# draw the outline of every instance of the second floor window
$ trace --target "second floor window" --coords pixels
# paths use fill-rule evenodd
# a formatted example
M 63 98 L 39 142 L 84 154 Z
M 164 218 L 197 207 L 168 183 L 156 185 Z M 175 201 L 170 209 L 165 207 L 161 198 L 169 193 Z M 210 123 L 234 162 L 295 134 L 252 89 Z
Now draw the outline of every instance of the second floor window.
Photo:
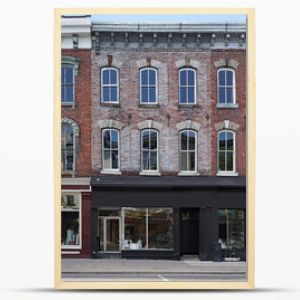
M 72 125 L 67 123 L 62 123 L 61 128 L 61 157 L 62 171 L 74 171 L 75 169 L 75 147 L 74 134 L 74 130 Z
M 119 101 L 119 73 L 117 69 L 113 68 L 104 68 L 102 69 L 101 70 L 101 102 L 108 103 L 118 103 Z
M 179 69 L 179 103 L 182 104 L 195 104 L 196 102 L 196 71 L 193 69 L 189 68 Z
M 143 130 L 141 134 L 141 167 L 142 171 L 158 171 L 158 132 L 155 130 L 151 129 Z
M 217 76 L 218 88 L 218 104 L 225 104 L 223 105 L 230 104 L 234 104 L 235 102 L 235 74 L 234 70 L 226 68 L 223 68 L 218 70 Z
M 103 170 L 119 170 L 120 166 L 119 165 L 119 131 L 115 129 L 104 129 L 102 132 L 102 166 Z
M 145 104 L 156 104 L 157 102 L 157 70 L 153 68 L 145 68 L 140 70 L 140 103 Z
M 61 75 L 61 101 L 64 103 L 70 103 L 74 102 L 74 68 L 72 64 L 62 64 Z
M 235 172 L 235 133 L 231 131 L 225 130 L 218 132 L 218 171 L 226 173 L 227 172 Z
M 183 172 L 196 172 L 197 168 L 196 163 L 197 165 L 196 153 L 197 155 L 197 141 L 196 132 L 192 130 L 184 130 L 180 132 L 180 171 Z

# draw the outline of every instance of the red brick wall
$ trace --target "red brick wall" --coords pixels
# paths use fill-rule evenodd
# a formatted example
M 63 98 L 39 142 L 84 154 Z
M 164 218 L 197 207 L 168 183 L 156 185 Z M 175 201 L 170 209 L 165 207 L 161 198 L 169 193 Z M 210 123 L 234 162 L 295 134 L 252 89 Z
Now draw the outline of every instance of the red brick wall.
M 62 52 L 62 56 L 71 56 L 80 59 L 79 70 L 75 80 L 75 90 L 76 104 L 74 108 L 70 107 L 62 107 L 62 118 L 65 117 L 72 119 L 78 124 L 80 132 L 80 149 L 79 153 L 76 157 L 76 165 L 75 169 L 77 177 L 90 175 L 91 165 L 91 57 L 90 50 L 64 50 Z
M 236 133 L 236 171 L 241 175 L 246 175 L 246 74 L 246 50 L 231 50 L 221 51 L 214 50 L 211 54 L 210 85 L 211 103 L 211 141 L 212 175 L 215 175 L 217 171 L 217 133 L 214 125 L 221 121 L 228 120 L 237 123 L 239 127 Z M 238 61 L 238 65 L 235 70 L 236 78 L 236 102 L 239 106 L 239 108 L 225 109 L 227 108 L 216 108 L 217 100 L 217 71 L 218 67 L 215 66 L 215 62 L 222 59 L 229 61 L 231 59 Z

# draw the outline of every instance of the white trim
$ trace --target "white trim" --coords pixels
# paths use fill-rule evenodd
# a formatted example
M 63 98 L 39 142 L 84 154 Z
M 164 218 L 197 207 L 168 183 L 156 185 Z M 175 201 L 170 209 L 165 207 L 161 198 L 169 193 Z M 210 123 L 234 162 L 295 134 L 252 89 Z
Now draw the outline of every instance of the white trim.
M 224 108 L 236 108 L 239 106 L 234 106 L 236 103 L 236 70 L 231 67 L 222 67 L 217 70 L 217 107 L 220 108 L 224 106 Z M 233 82 L 232 86 L 227 86 L 226 79 L 226 72 L 225 73 L 225 84 L 220 87 L 226 88 L 225 89 L 225 103 L 219 103 L 219 72 L 221 71 L 230 71 L 233 73 Z M 233 89 L 233 103 L 227 103 L 227 96 L 226 91 L 227 87 Z
M 198 131 L 197 131 L 193 129 L 184 129 L 179 132 L 179 171 L 178 175 L 199 175 L 198 170 Z M 194 152 L 195 154 L 195 169 L 194 171 L 190 170 L 181 170 L 181 158 L 182 160 L 181 154 L 185 152 L 186 153 Z M 182 150 L 181 143 L 182 143 L 181 138 L 182 133 L 184 132 L 188 132 L 191 131 L 194 133 L 195 133 L 195 150 Z M 188 146 L 189 142 L 187 139 L 187 144 Z
M 178 176 L 199 176 L 200 174 L 199 172 L 195 171 L 196 172 L 186 171 L 180 171 L 179 173 L 178 171 Z
M 67 192 L 63 192 L 62 191 L 61 196 L 66 195 L 73 195 L 76 197 L 78 194 L 79 208 L 79 245 L 61 245 L 61 249 L 67 250 L 68 249 L 82 249 L 82 196 L 80 192 L 74 192 L 70 193 L 69 191 Z M 61 207 L 61 212 L 64 211 L 66 212 L 68 210 L 63 210 Z M 61 220 L 62 222 L 62 217 Z
M 101 92 L 100 99 L 101 103 L 115 104 L 119 104 L 119 83 L 120 85 L 119 78 L 119 69 L 118 69 L 114 67 L 105 67 L 101 68 L 101 77 L 100 81 L 101 87 Z M 116 87 L 117 89 L 117 101 L 103 101 L 103 88 L 105 87 Z M 117 73 L 117 83 L 115 84 L 107 83 L 109 84 L 104 84 L 103 81 L 103 72 L 107 70 L 115 70 Z
M 217 175 L 220 176 L 237 176 L 238 173 L 236 173 L 236 133 L 232 130 L 224 129 L 217 132 Z M 219 170 L 219 134 L 223 132 L 229 132 L 233 134 L 233 151 L 232 149 L 233 157 L 233 170 L 231 171 L 225 171 Z M 224 150 L 220 150 L 225 153 L 225 159 L 226 157 L 227 150 L 226 149 Z M 226 158 L 225 161 L 225 169 L 227 168 L 226 163 Z M 231 151 L 230 149 L 229 151 Z M 230 175 L 231 174 L 233 175 Z
M 72 79 L 73 93 L 73 97 L 72 101 L 63 101 L 63 99 L 61 99 L 62 106 L 63 104 L 64 106 L 66 102 L 68 106 L 69 105 L 75 105 L 76 101 L 75 94 L 75 80 L 76 74 L 75 76 L 76 68 L 76 63 L 74 62 L 66 61 L 65 62 L 63 57 L 62 59 L 61 68 L 63 69 L 65 67 L 70 66 L 72 67 L 68 67 L 72 69 Z M 61 79 L 61 90 L 62 88 L 62 77 Z M 78 62 L 77 64 L 77 70 L 78 68 Z M 64 74 L 63 75 L 64 77 Z
M 193 68 L 188 67 L 184 67 L 184 68 L 179 69 L 178 75 L 179 73 L 178 80 L 178 84 L 179 88 L 178 93 L 178 101 L 179 105 L 193 105 L 197 104 L 197 91 L 196 93 L 197 87 L 197 73 L 195 69 Z M 187 71 L 189 70 L 193 71 L 194 75 L 194 85 L 190 86 L 188 84 L 184 86 L 187 90 L 188 87 L 194 87 L 194 101 L 193 103 L 189 102 L 181 102 L 180 99 L 180 91 L 181 85 L 180 81 L 181 77 L 180 75 L 182 71 Z M 188 82 L 188 77 L 187 80 Z M 188 101 L 188 98 L 187 99 Z
M 102 168 L 100 172 L 104 174 L 104 173 L 113 174 L 121 174 L 120 157 L 120 130 L 119 130 L 115 128 L 103 128 L 101 132 L 101 142 L 102 150 L 101 148 L 102 156 Z M 118 135 L 118 149 L 117 147 L 118 153 L 118 167 L 117 169 L 109 168 L 104 168 L 104 132 L 107 131 L 116 131 Z M 109 149 L 110 153 L 116 148 L 111 148 L 111 144 L 110 142 L 110 147 Z M 110 166 L 112 166 L 112 157 L 110 157 Z M 108 150 L 107 148 L 106 150 Z M 111 133 L 110 134 L 111 136 Z M 111 140 L 111 137 L 110 138 Z
M 61 178 L 61 185 L 90 185 L 91 177 L 76 177 L 74 178 Z
M 68 254 L 80 254 L 80 251 L 61 251 L 61 254 L 65 254 L 63 255 Z
M 142 67 L 140 70 L 140 92 L 139 103 L 142 105 L 153 105 L 158 104 L 158 71 L 156 68 L 150 67 Z M 144 71 L 146 70 L 151 70 L 155 71 L 155 95 L 156 101 L 154 102 L 142 102 L 142 82 L 142 78 L 141 74 L 143 70 Z M 143 85 L 144 86 L 148 87 L 149 88 L 154 86 L 149 85 L 149 71 L 148 73 L 148 83 L 147 85 Z M 148 93 L 148 101 L 149 99 L 149 91 Z
M 87 192 L 91 192 L 91 186 L 89 186 L 89 189 L 62 189 L 61 192 L 64 193 L 76 193 Z
M 159 149 L 160 145 L 159 140 L 159 130 L 151 128 L 147 128 L 140 131 L 140 171 L 140 175 L 151 175 L 156 176 L 160 175 L 159 171 L 160 167 L 159 160 Z M 145 132 L 146 131 L 152 131 L 156 132 L 157 142 L 156 154 L 157 164 L 157 169 L 155 170 L 151 170 L 143 169 L 143 150 L 144 152 L 142 145 L 143 147 L 142 135 L 143 137 L 143 132 Z M 148 148 L 148 150 L 151 154 L 151 152 L 150 148 Z M 149 140 L 149 147 L 150 147 L 150 138 Z M 145 151 L 147 151 L 146 149 Z

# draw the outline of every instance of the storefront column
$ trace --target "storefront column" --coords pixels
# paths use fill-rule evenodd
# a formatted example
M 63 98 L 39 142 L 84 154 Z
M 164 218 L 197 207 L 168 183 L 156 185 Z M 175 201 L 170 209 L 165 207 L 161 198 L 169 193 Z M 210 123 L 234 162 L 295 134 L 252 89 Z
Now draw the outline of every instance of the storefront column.
M 92 256 L 93 258 L 97 258 L 98 250 L 98 242 L 97 235 L 98 217 L 98 208 L 96 207 L 92 207 L 92 211 L 91 216 L 92 220 L 91 225 L 91 230 L 92 238 L 91 236 L 92 244 Z

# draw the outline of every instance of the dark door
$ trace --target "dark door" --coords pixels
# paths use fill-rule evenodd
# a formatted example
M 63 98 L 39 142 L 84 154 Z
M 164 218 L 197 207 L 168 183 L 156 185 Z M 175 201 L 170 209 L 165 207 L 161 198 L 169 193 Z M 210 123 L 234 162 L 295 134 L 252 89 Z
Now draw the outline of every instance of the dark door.
M 183 208 L 180 212 L 180 249 L 181 255 L 184 254 L 198 254 L 199 240 L 198 241 L 199 231 L 199 209 L 195 208 Z

